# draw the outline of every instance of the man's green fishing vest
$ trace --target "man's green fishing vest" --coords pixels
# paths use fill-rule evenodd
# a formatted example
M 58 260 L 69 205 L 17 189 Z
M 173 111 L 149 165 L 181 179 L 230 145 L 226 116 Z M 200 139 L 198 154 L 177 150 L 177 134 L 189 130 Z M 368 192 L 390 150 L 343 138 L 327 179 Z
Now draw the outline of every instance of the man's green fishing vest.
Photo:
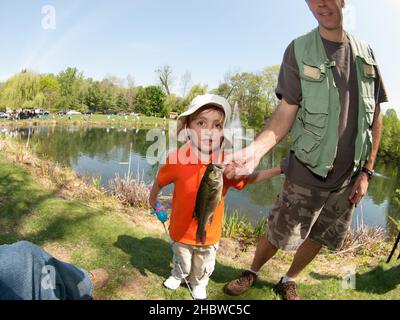
M 291 132 L 292 140 L 291 148 L 295 153 L 296 157 L 314 173 L 325 178 L 331 170 L 337 154 L 339 120 L 341 108 L 338 90 L 335 83 L 332 70 L 336 63 L 328 59 L 318 28 L 295 40 L 295 53 L 301 79 L 302 97 L 301 105 Z M 354 171 L 368 159 L 372 144 L 372 126 L 375 109 L 375 62 L 368 45 L 348 34 L 354 58 L 356 64 L 359 96 L 358 101 L 358 123 L 357 136 L 355 144 Z

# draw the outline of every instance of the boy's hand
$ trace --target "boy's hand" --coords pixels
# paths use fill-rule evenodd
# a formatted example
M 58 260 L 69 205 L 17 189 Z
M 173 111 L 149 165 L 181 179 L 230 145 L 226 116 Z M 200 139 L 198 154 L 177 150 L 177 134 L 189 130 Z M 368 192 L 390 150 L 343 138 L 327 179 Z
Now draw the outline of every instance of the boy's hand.
M 153 186 L 150 191 L 149 199 L 149 203 L 150 205 L 153 209 L 156 208 L 156 205 L 158 201 L 158 196 L 160 192 L 161 188 L 158 184 L 157 181 L 158 180 L 155 180 Z
M 245 179 L 246 179 L 253 175 L 237 176 L 236 175 L 236 169 L 235 165 L 231 164 L 227 165 L 225 170 L 224 173 L 225 177 L 229 180 L 240 180 L 244 178 Z
M 240 150 L 233 154 L 227 155 L 225 159 L 225 162 L 230 164 L 231 167 L 225 171 L 225 174 L 228 179 L 233 179 L 231 178 L 239 179 L 252 174 L 260 162 L 262 155 L 257 149 L 253 143 L 248 147 L 244 149 Z
M 153 209 L 156 208 L 157 201 L 158 202 L 159 202 L 157 198 L 153 199 L 155 198 L 151 197 L 149 199 L 149 203 L 152 209 L 153 207 Z

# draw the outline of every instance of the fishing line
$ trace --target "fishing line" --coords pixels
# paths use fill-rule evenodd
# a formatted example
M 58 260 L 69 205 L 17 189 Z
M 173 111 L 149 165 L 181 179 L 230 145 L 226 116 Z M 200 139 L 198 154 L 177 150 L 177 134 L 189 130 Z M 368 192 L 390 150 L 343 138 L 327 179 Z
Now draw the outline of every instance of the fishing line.
M 162 223 L 164 228 L 165 233 L 169 244 L 170 244 L 172 252 L 173 252 L 175 262 L 177 265 L 181 273 L 181 277 L 182 277 L 188 289 L 193 300 L 196 300 L 194 296 L 191 288 L 189 283 L 184 275 L 183 269 L 182 268 L 178 260 L 178 257 L 175 252 L 172 239 L 170 237 L 166 227 L 165 223 Z

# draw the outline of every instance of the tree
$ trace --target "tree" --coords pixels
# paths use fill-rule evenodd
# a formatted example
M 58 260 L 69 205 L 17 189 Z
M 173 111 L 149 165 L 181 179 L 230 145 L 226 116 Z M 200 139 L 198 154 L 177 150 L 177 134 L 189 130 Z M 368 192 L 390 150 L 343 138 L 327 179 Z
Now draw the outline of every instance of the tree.
M 121 92 L 117 95 L 116 104 L 116 109 L 119 111 L 125 112 L 129 112 L 130 108 L 129 109 L 129 104 L 126 98 L 126 97 L 123 92 Z
M 55 76 L 50 74 L 51 75 L 46 75 L 41 77 L 40 82 L 40 90 L 43 95 L 43 104 L 44 108 L 48 110 L 53 111 L 57 110 L 57 109 L 59 103 L 60 95 L 60 85 Z
M 135 88 L 135 82 L 134 77 L 130 74 L 128 74 L 127 78 L 126 76 L 126 80 L 127 88 L 130 89 Z
M 185 99 L 175 96 L 177 95 L 172 94 L 172 95 L 167 96 L 165 102 L 165 106 L 166 112 L 173 112 L 182 113 L 185 109 Z
M 212 91 L 227 98 L 233 107 L 236 103 L 239 108 L 243 126 L 259 129 L 265 125 L 265 121 L 274 111 L 278 103 L 275 93 L 279 71 L 279 66 L 266 67 L 262 72 L 255 73 L 247 72 L 228 73 L 225 77 L 225 82 L 221 83 L 218 88 Z
M 220 83 L 220 84 L 217 89 L 215 89 L 212 91 L 213 93 L 224 97 L 227 99 L 229 98 L 233 90 L 233 88 L 227 83 Z
M 165 107 L 165 102 L 166 96 L 162 89 L 158 86 L 150 86 L 143 88 L 142 86 L 139 90 L 136 99 L 136 111 L 144 114 L 148 116 L 167 116 L 168 112 Z
M 165 91 L 166 94 L 169 95 L 171 94 L 171 88 L 173 84 L 174 79 L 173 78 L 173 74 L 171 66 L 167 65 L 164 65 L 156 70 L 156 73 L 158 77 L 161 86 Z
M 279 65 L 275 65 L 273 66 L 269 66 L 263 69 L 261 76 L 262 78 L 262 86 L 264 94 L 266 98 L 266 101 L 269 112 L 273 110 L 275 110 L 279 103 L 279 101 L 276 95 L 276 89 L 278 81 L 280 67 Z
M 207 85 L 197 84 L 193 86 L 192 86 L 191 90 L 185 98 L 185 102 L 186 104 L 190 104 L 190 103 L 193 99 L 199 95 L 203 95 L 207 93 L 208 87 Z
M 386 116 L 389 117 L 390 117 L 398 119 L 397 113 L 395 109 L 388 109 L 386 113 Z
M 85 99 L 85 103 L 87 106 L 89 110 L 96 112 L 104 112 L 104 108 L 103 110 L 104 105 L 103 98 L 104 100 L 103 94 L 100 87 L 100 84 L 97 80 L 96 82 L 92 82 L 89 86 Z
M 60 85 L 60 102 L 59 106 L 63 109 L 69 110 L 79 108 L 81 108 L 83 101 L 84 97 L 82 88 L 84 84 L 83 73 L 79 72 L 77 68 L 70 68 L 70 67 L 58 74 L 57 79 Z
M 182 93 L 182 97 L 185 97 L 188 92 L 190 89 L 192 82 L 191 75 L 188 71 L 186 72 L 185 72 L 181 79 L 181 85 Z
M 380 150 L 380 153 L 384 156 L 388 158 L 400 160 L 400 121 L 397 117 L 396 111 L 393 109 L 389 109 L 386 114 L 383 118 L 383 125 L 382 138 Z
M 15 110 L 26 108 L 38 108 L 42 107 L 43 103 L 43 95 L 39 95 L 40 93 L 40 77 L 37 73 L 26 71 L 24 71 L 14 76 L 7 81 L 1 96 L 1 104 L 3 108 L 9 108 Z

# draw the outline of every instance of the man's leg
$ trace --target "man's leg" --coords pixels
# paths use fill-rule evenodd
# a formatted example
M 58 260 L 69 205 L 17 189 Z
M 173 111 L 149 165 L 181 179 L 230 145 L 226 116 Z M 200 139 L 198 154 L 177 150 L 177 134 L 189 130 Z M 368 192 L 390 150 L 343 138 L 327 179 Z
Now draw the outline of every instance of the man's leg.
M 278 249 L 289 251 L 293 251 L 299 249 L 299 245 L 306 240 L 314 223 L 318 217 L 329 193 L 302 187 L 286 180 L 284 184 L 283 189 L 269 215 L 266 235 L 258 244 L 256 252 L 251 268 L 243 273 L 240 277 L 232 281 L 225 286 L 225 293 L 232 295 L 239 295 L 247 291 L 254 283 L 257 279 L 257 274 L 261 267 L 275 255 Z M 304 263 L 308 264 L 307 260 L 313 258 L 320 248 L 312 248 L 311 252 L 306 252 L 312 256 L 300 259 L 302 252 L 309 249 L 307 242 L 304 248 L 300 251 L 294 267 L 299 266 Z
M 262 267 L 277 253 L 278 249 L 274 246 L 271 243 L 266 236 L 265 236 L 260 239 L 260 240 L 257 245 L 256 251 L 253 260 L 251 267 L 251 271 L 258 273 Z
M 317 219 L 313 225 L 308 237 L 297 251 L 290 269 L 285 277 L 281 279 L 280 283 L 274 288 L 276 292 L 285 299 L 298 299 L 296 288 L 295 279 L 315 257 L 319 252 L 323 245 L 333 250 L 340 250 L 351 222 L 354 209 L 354 205 L 349 202 L 349 196 L 354 184 L 353 180 L 349 185 L 338 190 L 330 192 L 328 197 Z
M 11 300 L 64 300 L 91 299 L 93 291 L 93 286 L 88 273 L 81 269 L 53 258 L 40 248 L 28 242 L 21 242 L 11 245 L 6 245 L 0 246 L 0 299 Z
M 288 278 L 294 279 L 310 264 L 320 251 L 322 247 L 322 245 L 310 239 L 306 239 L 296 252 L 293 261 L 289 270 L 287 273 Z

